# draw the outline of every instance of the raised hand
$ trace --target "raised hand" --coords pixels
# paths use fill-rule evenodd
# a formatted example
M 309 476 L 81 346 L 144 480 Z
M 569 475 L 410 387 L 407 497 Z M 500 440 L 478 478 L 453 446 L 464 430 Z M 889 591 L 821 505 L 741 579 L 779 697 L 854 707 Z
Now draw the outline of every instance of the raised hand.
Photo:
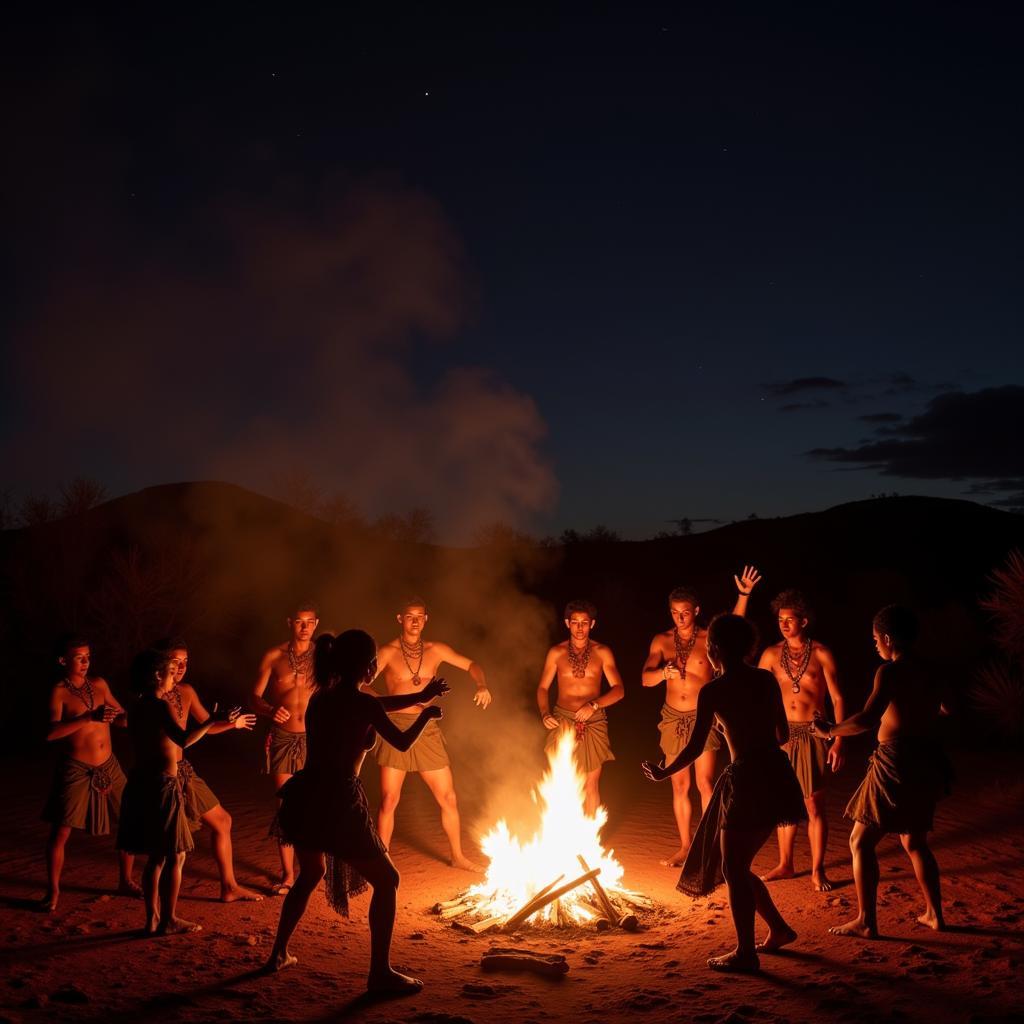
M 734 581 L 738 591 L 741 596 L 749 596 L 760 581 L 762 577 L 753 565 L 744 566 L 742 575 L 738 576 L 734 575 Z
M 223 710 L 219 710 L 216 704 L 210 717 L 219 722 L 224 722 L 233 723 L 241 716 L 242 711 L 240 706 L 234 706 Z
M 450 692 L 450 687 L 444 678 L 435 676 L 427 683 L 422 692 L 424 700 L 428 700 L 442 697 Z
M 236 729 L 252 730 L 256 723 L 256 715 L 251 713 L 239 713 L 234 718 L 230 719 L 233 723 Z
M 661 764 L 655 764 L 649 761 L 645 761 L 640 765 L 644 775 L 649 781 L 658 782 L 663 781 L 667 776 L 664 771 L 664 766 Z
M 290 711 L 281 704 L 274 709 L 272 720 L 275 724 L 282 724 L 290 719 L 291 715 Z
M 433 705 L 424 709 L 421 714 L 427 719 L 441 719 L 443 716 L 443 711 L 440 707 Z
M 665 676 L 666 680 L 673 680 L 681 678 L 681 674 L 675 660 L 673 659 L 665 663 Z
M 91 711 L 89 717 L 94 721 L 109 724 L 122 713 L 118 709 L 105 703 L 99 705 Z

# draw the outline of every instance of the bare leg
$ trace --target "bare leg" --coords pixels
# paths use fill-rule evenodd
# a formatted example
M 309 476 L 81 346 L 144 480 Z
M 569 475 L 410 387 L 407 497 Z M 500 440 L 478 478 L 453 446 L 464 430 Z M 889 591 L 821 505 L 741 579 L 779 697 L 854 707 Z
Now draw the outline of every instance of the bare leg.
M 900 840 L 910 859 L 925 902 L 925 912 L 917 918 L 918 922 L 940 932 L 945 928 L 942 908 L 940 875 L 936 860 L 927 842 L 927 832 L 900 835 Z
M 150 856 L 143 871 L 142 878 L 142 885 L 146 919 L 145 932 L 150 935 L 156 935 L 160 921 L 160 907 L 159 886 L 164 860 L 163 856 Z
M 400 769 L 381 766 L 380 771 L 381 800 L 378 816 L 378 832 L 385 848 L 390 848 L 391 841 L 394 829 L 395 813 L 401 796 L 401 792 L 407 773 Z
M 832 890 L 832 884 L 825 874 L 824 861 L 827 848 L 828 830 L 824 791 L 818 791 L 804 801 L 808 812 L 808 834 L 812 865 L 811 870 L 812 884 L 816 892 L 827 892 Z
M 399 875 L 388 855 L 382 855 L 371 860 L 353 862 L 351 866 L 364 877 L 372 887 L 373 891 L 369 909 L 369 924 L 371 936 L 371 960 L 368 981 L 368 990 L 372 993 L 384 995 L 398 995 L 413 994 L 421 990 L 422 982 L 394 970 L 390 962 L 390 953 L 394 924 Z
M 271 888 L 274 895 L 283 895 L 295 884 L 294 851 L 292 847 L 279 841 L 278 848 L 281 867 L 281 877 L 279 883 Z M 275 791 L 279 791 L 286 782 L 292 778 L 291 774 L 273 774 L 273 780 Z M 277 805 L 280 809 L 280 799 Z
M 772 881 L 782 879 L 792 878 L 795 874 L 794 865 L 794 850 L 797 827 L 794 825 L 780 827 L 777 831 L 779 852 L 779 862 L 777 866 L 761 877 L 765 881 Z
M 234 874 L 231 832 L 232 818 L 222 805 L 219 804 L 202 815 L 202 821 L 208 825 L 212 834 L 212 847 L 220 878 L 222 902 L 232 902 L 240 900 L 258 901 L 264 898 L 257 893 L 240 886 Z
M 299 848 L 296 852 L 301 869 L 295 883 L 284 899 L 276 937 L 266 968 L 269 971 L 277 971 L 296 964 L 298 959 L 289 952 L 289 940 L 307 908 L 310 897 L 325 875 L 325 860 L 322 853 Z
M 60 890 L 60 880 L 65 858 L 65 847 L 71 832 L 70 826 L 54 826 L 52 829 L 46 846 L 47 873 L 47 893 L 39 905 L 41 910 L 52 911 L 56 909 L 58 903 Z
M 725 956 L 710 958 L 707 965 L 715 970 L 745 972 L 759 970 L 759 959 L 756 952 L 754 934 L 754 920 L 757 903 L 750 867 L 755 853 L 766 837 L 761 833 L 723 829 L 720 838 L 723 862 L 722 868 L 727 884 L 731 911 L 737 938 L 736 949 Z M 782 920 L 771 905 L 772 919 Z M 764 888 L 762 899 L 772 903 Z
M 464 854 L 461 843 L 461 824 L 451 770 L 447 767 L 437 770 L 421 772 L 421 776 L 435 798 L 441 810 L 441 823 L 450 844 L 452 866 L 470 871 L 479 872 L 481 868 L 467 859 Z
M 601 804 L 599 785 L 602 768 L 599 767 L 586 774 L 584 788 L 584 813 L 590 817 L 595 817 Z
M 141 886 L 133 880 L 134 855 L 123 851 L 118 851 L 119 869 L 119 878 L 118 893 L 139 899 L 143 894 Z
M 855 821 L 850 837 L 850 845 L 853 861 L 853 872 L 858 901 L 858 916 L 849 922 L 829 929 L 831 934 L 864 938 L 876 938 L 878 934 L 877 923 L 877 891 L 879 875 L 876 847 L 884 834 L 874 827 Z
M 671 867 L 681 867 L 684 862 L 690 846 L 690 830 L 692 810 L 689 793 L 690 789 L 690 772 L 688 768 L 670 777 L 672 788 L 672 801 L 673 811 L 680 838 L 680 845 L 678 850 L 669 857 L 661 860 L 661 864 Z
M 698 757 L 693 766 L 696 785 L 701 799 L 701 816 L 710 803 L 714 788 L 714 776 L 717 758 L 715 751 L 706 751 Z
M 758 952 L 772 952 L 796 940 L 797 934 L 783 918 L 775 905 L 763 880 L 751 872 L 750 880 L 754 896 L 756 913 L 768 924 L 769 931 L 765 939 L 755 945 Z
M 159 934 L 177 934 L 200 931 L 202 926 L 197 923 L 176 917 L 176 906 L 182 879 L 183 867 L 187 856 L 184 852 L 166 856 L 160 879 L 160 919 L 158 929 Z

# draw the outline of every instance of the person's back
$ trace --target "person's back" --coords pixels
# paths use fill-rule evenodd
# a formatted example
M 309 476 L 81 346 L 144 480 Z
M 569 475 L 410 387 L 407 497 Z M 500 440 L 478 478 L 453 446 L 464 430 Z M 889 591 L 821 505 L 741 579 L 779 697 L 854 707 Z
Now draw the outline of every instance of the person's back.
M 722 723 L 733 761 L 745 760 L 776 750 L 788 737 L 788 728 L 776 681 L 770 672 L 741 665 L 732 668 L 724 675 L 706 686 L 713 710 Z
M 308 750 L 305 770 L 318 776 L 333 775 L 341 778 L 358 776 L 367 750 L 373 746 L 376 734 L 372 726 L 371 715 L 377 699 L 365 693 L 338 686 L 330 690 L 319 690 L 311 697 L 306 714 L 306 726 Z
M 167 724 L 172 721 L 167 704 L 154 693 L 146 693 L 138 699 L 129 716 L 129 730 L 134 742 L 136 769 L 171 776 L 176 776 L 181 748 L 167 734 Z

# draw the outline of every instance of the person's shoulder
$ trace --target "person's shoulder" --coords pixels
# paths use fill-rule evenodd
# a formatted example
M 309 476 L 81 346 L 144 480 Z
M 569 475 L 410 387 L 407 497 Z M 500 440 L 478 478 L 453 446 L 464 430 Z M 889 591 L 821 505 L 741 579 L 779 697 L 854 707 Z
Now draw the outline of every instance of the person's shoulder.
M 264 653 L 263 660 L 266 662 L 271 662 L 286 654 L 289 646 L 287 642 L 273 646 Z
M 818 656 L 831 660 L 833 657 L 831 649 L 825 644 L 817 640 L 812 640 L 812 652 Z
M 192 684 L 183 682 L 176 685 L 183 695 L 191 699 L 197 698 L 197 692 Z
M 557 657 L 565 652 L 568 647 L 568 640 L 565 640 L 552 645 L 547 652 L 547 657 Z
M 378 660 L 381 653 L 397 651 L 400 646 L 400 638 L 396 637 L 382 644 L 378 649 Z
M 607 644 L 596 641 L 592 641 L 592 645 L 595 651 L 603 657 L 614 657 L 611 647 Z

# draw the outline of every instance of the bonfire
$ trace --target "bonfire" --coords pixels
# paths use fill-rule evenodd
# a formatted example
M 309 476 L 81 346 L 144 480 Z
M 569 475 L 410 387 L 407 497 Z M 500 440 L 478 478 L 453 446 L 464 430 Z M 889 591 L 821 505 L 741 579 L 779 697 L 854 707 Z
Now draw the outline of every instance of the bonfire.
M 550 765 L 532 795 L 540 810 L 540 826 L 530 840 L 522 842 L 503 818 L 483 838 L 480 845 L 489 862 L 485 880 L 451 900 L 434 905 L 434 911 L 457 926 L 478 933 L 495 930 L 513 931 L 525 924 L 620 926 L 630 929 L 637 927 L 636 909 L 651 907 L 651 901 L 622 885 L 624 870 L 612 851 L 603 847 L 600 834 L 607 820 L 607 810 L 601 805 L 593 818 L 584 814 L 584 777 L 575 764 L 573 753 L 575 739 L 572 730 L 567 730 L 548 756 Z

